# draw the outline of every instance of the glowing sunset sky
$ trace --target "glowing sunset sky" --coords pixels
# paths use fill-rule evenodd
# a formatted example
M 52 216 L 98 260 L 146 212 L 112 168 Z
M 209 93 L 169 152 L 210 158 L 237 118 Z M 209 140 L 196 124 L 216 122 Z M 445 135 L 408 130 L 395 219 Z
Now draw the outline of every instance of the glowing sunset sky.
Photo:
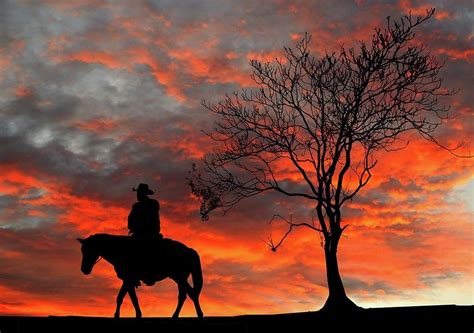
M 436 7 L 436 15 L 417 30 L 417 38 L 426 43 L 435 55 L 448 59 L 443 74 L 445 85 L 461 91 L 449 100 L 456 118 L 442 125 L 436 136 L 447 146 L 467 140 L 463 153 L 468 152 L 473 129 L 474 10 L 471 1 L 372 1 L 368 0 L 340 1 L 222 1 L 212 0 L 102 1 L 96 0 L 44 1 L 0 0 L 0 315 L 69 315 L 112 316 L 120 282 L 109 264 L 100 261 L 88 277 L 80 272 L 81 252 L 76 238 L 95 233 L 127 234 L 127 215 L 136 198 L 131 188 L 141 182 L 149 183 L 161 205 L 162 233 L 195 248 L 201 255 L 204 277 L 201 304 L 206 315 L 226 315 L 310 311 L 321 308 L 327 296 L 323 249 L 318 234 L 302 229 L 292 234 L 276 254 L 268 250 L 264 242 L 271 232 L 275 239 L 284 232 L 283 224 L 267 225 L 273 214 L 292 215 L 294 220 L 311 221 L 311 205 L 274 194 L 245 201 L 225 216 L 214 214 L 208 222 L 200 221 L 199 204 L 184 181 L 191 165 L 212 149 L 212 144 L 200 131 L 212 126 L 213 116 L 199 104 L 201 100 L 216 101 L 238 89 L 251 87 L 249 59 L 271 60 L 282 55 L 282 46 L 292 46 L 306 31 L 312 34 L 312 49 L 316 55 L 337 48 L 338 43 L 354 47 L 359 39 L 369 39 L 375 26 L 385 23 L 386 16 L 397 17 L 405 13 L 424 14 L 426 8 Z M 350 225 L 339 247 L 340 269 L 349 296 L 362 307 L 473 303 L 473 243 L 474 178 L 472 159 L 456 158 L 418 136 L 412 135 L 407 150 L 377 155 L 379 161 L 370 183 L 344 211 L 344 221 Z M 175 284 L 168 280 L 151 287 L 139 287 L 138 292 L 144 316 L 171 316 L 178 296 Z M 128 297 L 124 304 L 123 315 L 134 315 Z M 189 299 L 182 314 L 195 316 Z

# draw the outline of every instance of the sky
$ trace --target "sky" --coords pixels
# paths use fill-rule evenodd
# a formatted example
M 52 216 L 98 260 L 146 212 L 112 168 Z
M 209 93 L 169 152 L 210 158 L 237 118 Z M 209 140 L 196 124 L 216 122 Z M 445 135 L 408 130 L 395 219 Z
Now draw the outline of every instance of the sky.
M 473 126 L 474 9 L 471 1 L 371 1 L 367 0 L 325 1 L 221 1 L 213 0 L 109 1 L 87 0 L 63 1 L 22 1 L 0 0 L 0 315 L 66 315 L 111 316 L 120 283 L 109 263 L 101 260 L 87 277 L 80 272 L 81 251 L 76 238 L 98 233 L 127 234 L 127 217 L 136 195 L 130 190 L 141 182 L 149 183 L 161 205 L 161 230 L 166 237 L 174 238 L 199 251 L 205 280 L 200 302 L 206 315 L 231 315 L 319 310 L 327 296 L 323 250 L 319 235 L 305 228 L 295 231 L 275 254 L 264 243 L 271 233 L 275 239 L 284 233 L 284 225 L 267 223 L 275 213 L 304 222 L 311 222 L 312 210 L 307 203 L 272 194 L 245 201 L 225 215 L 213 214 L 208 222 L 200 221 L 199 204 L 184 181 L 192 165 L 213 149 L 213 144 L 201 131 L 212 128 L 214 119 L 200 101 L 218 102 L 227 93 L 256 87 L 250 76 L 249 59 L 271 61 L 282 55 L 284 46 L 292 46 L 307 32 L 312 35 L 311 49 L 316 56 L 338 48 L 339 43 L 349 47 L 370 38 L 374 28 L 390 17 L 424 13 L 426 8 L 436 7 L 436 15 L 417 30 L 416 38 L 425 43 L 434 55 L 447 61 L 441 75 L 446 86 L 460 91 L 448 101 L 456 118 L 446 121 L 436 134 L 443 144 L 454 145 L 461 140 L 466 142 L 461 152 L 469 152 Z M 410 143 L 406 150 L 377 154 L 378 162 L 370 182 L 344 211 L 343 220 L 350 225 L 338 251 L 341 274 L 349 297 L 362 307 L 473 303 L 473 238 L 474 183 L 472 159 L 457 158 L 415 134 L 407 134 Z M 171 316 L 177 302 L 177 288 L 170 279 L 149 287 L 141 287 L 137 290 L 144 316 Z M 188 299 L 181 314 L 194 316 L 193 304 Z M 127 297 L 122 312 L 126 317 L 134 314 Z

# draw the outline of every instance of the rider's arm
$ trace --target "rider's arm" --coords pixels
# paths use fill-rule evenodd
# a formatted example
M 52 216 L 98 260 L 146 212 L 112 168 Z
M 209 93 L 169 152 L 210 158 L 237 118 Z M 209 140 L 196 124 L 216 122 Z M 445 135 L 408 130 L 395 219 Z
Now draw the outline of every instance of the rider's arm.
M 155 207 L 154 212 L 155 216 L 153 216 L 153 220 L 157 225 L 158 232 L 160 232 L 160 218 L 159 214 L 160 206 L 158 201 L 156 200 L 155 199 L 156 205 L 156 209 Z
M 129 233 L 134 233 L 136 230 L 136 214 L 135 209 L 136 209 L 135 205 L 133 205 L 128 217 L 128 225 Z

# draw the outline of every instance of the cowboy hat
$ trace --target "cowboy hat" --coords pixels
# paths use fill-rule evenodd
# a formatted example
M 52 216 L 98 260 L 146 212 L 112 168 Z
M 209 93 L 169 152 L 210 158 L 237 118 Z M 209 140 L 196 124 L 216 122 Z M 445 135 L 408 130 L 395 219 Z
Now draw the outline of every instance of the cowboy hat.
M 144 192 L 149 195 L 153 195 L 154 193 L 155 192 L 150 189 L 148 184 L 140 183 L 137 188 L 132 188 L 133 191 L 140 192 Z

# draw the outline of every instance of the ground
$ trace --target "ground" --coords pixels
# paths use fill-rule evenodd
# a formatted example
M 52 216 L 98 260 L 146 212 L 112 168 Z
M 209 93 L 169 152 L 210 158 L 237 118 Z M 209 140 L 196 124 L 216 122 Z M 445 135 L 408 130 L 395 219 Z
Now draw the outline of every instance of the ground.
M 125 318 L 119 319 L 71 316 L 67 317 L 0 317 L 0 333 L 49 332 L 82 332 L 86 333 L 99 332 L 208 332 L 222 332 L 226 333 L 245 332 L 354 332 L 474 332 L 473 306 L 464 306 L 444 305 L 442 306 L 431 306 L 388 308 L 364 309 L 356 313 L 331 315 L 318 312 L 299 313 L 275 315 L 247 315 L 232 317 L 207 317 L 201 320 L 194 318 L 181 318 L 177 320 L 166 318 L 145 318 L 141 319 Z

